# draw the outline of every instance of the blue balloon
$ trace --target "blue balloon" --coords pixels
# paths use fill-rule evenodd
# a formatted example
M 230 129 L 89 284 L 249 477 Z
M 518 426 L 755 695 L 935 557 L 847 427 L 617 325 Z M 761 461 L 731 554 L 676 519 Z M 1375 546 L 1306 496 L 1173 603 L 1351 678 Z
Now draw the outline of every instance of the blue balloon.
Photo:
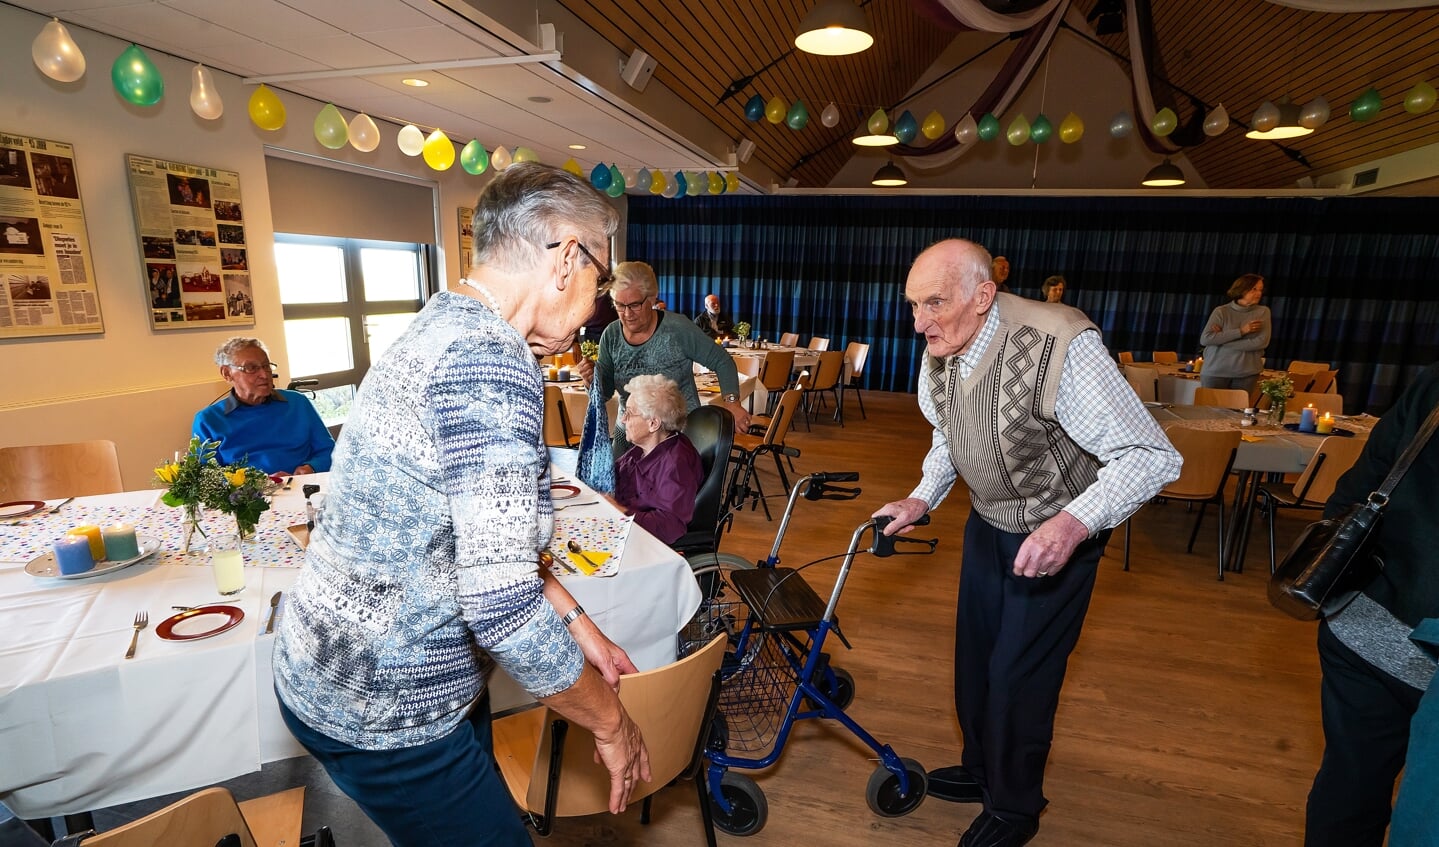
M 688 189 L 687 180 L 683 172 L 676 172 L 674 181 L 676 186 L 675 198 L 681 198 L 685 196 Z
M 652 183 L 652 176 L 649 170 L 645 168 L 641 168 L 637 174 L 634 188 L 641 192 L 648 192 Z
M 597 190 L 604 191 L 612 184 L 612 174 L 608 166 L 601 163 L 595 166 L 590 176 L 591 183 Z
M 906 110 L 896 122 L 894 129 L 895 135 L 902 144 L 909 144 L 914 140 L 920 129 L 919 123 L 910 111 Z
M 761 95 L 756 94 L 746 103 L 745 110 L 745 116 L 747 120 L 754 122 L 761 120 L 765 117 L 765 103 Z

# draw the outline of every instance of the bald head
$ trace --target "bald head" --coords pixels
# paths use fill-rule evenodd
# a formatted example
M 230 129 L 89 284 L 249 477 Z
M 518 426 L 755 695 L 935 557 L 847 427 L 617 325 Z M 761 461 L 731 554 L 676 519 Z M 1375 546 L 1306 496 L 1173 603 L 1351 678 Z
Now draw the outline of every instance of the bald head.
M 925 274 L 959 285 L 958 296 L 966 299 L 972 296 L 980 283 L 991 279 L 990 272 L 994 262 L 985 248 L 969 240 L 954 238 L 938 242 L 923 251 L 914 261 L 911 271 L 911 277 L 924 265 Z
M 989 278 L 990 256 L 984 248 L 968 240 L 950 239 L 931 246 L 917 257 L 907 278 L 905 294 L 913 312 L 915 331 L 926 339 L 927 351 L 935 357 L 946 357 L 968 350 L 994 301 L 995 285 Z

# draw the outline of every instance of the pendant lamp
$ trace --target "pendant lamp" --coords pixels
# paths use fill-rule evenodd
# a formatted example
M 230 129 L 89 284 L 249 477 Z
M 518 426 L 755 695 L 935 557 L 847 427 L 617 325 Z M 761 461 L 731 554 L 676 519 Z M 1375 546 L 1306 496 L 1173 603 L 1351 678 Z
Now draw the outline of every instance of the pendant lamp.
M 874 174 L 871 184 L 882 187 L 896 187 L 905 185 L 909 182 L 903 171 L 891 160 Z
M 854 54 L 867 49 L 873 44 L 874 38 L 863 10 L 851 0 L 818 0 L 802 20 L 794 43 L 799 49 L 812 54 L 835 56 Z

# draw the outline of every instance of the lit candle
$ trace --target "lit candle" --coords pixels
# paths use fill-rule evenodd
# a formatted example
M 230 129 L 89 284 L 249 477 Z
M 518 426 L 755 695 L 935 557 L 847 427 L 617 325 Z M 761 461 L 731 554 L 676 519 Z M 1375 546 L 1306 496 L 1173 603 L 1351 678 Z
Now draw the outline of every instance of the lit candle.
M 67 534 L 86 538 L 94 561 L 102 561 L 105 557 L 105 546 L 100 528 L 93 525 L 84 525 L 69 530 Z
M 1316 423 L 1316 432 L 1320 434 L 1329 434 L 1333 432 L 1334 423 L 1330 413 L 1326 412 Z
M 67 533 L 67 535 L 56 541 L 53 546 L 53 553 L 61 574 L 77 574 L 92 570 L 95 565 L 95 559 L 92 554 L 88 538 L 83 535 Z
M 139 557 L 139 547 L 134 526 L 128 523 L 119 522 L 102 530 L 102 534 L 107 558 L 116 561 L 122 561 Z
M 569 366 L 562 366 L 558 368 L 557 379 L 560 381 L 570 381 L 570 370 Z
M 1316 427 L 1316 410 L 1312 403 L 1301 410 L 1301 417 L 1299 423 L 1298 430 L 1304 432 L 1314 432 Z

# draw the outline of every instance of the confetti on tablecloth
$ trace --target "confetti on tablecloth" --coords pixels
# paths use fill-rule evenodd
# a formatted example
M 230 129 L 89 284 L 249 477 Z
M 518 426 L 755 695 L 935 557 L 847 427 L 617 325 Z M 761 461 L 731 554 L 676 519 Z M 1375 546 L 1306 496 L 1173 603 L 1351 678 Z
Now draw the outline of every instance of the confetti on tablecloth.
M 0 526 L 0 560 L 28 561 L 51 550 L 53 542 L 75 526 L 90 525 L 105 527 L 120 522 L 133 523 L 137 534 L 158 538 L 162 548 L 153 559 L 156 563 L 184 565 L 208 565 L 208 557 L 201 552 L 182 553 L 185 513 L 183 509 L 164 506 L 105 506 L 71 503 L 56 511 Z M 246 565 L 263 567 L 301 567 L 305 555 L 289 534 L 287 527 L 307 521 L 304 512 L 270 509 L 261 515 L 254 538 L 244 546 Z M 205 533 L 235 532 L 233 516 L 207 513 L 201 522 Z M 203 552 L 204 538 L 196 538 L 191 544 Z
M 628 517 L 574 517 L 558 516 L 555 521 L 550 551 L 558 563 L 551 566 L 552 572 L 557 576 L 569 573 L 558 562 L 569 561 L 568 541 L 576 540 L 587 554 L 603 553 L 609 556 L 590 576 L 607 577 L 617 575 L 633 519 Z

